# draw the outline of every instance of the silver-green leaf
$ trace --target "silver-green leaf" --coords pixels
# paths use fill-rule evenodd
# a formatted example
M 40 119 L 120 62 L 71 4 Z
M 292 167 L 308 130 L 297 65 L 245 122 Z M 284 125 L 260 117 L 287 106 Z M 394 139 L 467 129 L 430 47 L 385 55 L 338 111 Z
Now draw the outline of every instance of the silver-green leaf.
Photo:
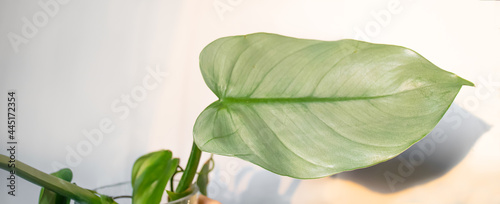
M 218 96 L 219 100 L 211 104 L 199 115 L 194 128 L 194 140 L 202 151 L 241 158 L 278 174 L 298 178 L 318 178 L 341 172 L 370 166 L 393 158 L 421 139 L 433 129 L 449 107 L 462 86 L 474 84 L 452 73 L 442 70 L 412 50 L 399 46 L 376 44 L 353 40 L 325 41 L 298 39 L 264 32 L 246 35 L 221 38 L 211 43 L 201 52 L 200 59 L 201 72 L 208 87 Z

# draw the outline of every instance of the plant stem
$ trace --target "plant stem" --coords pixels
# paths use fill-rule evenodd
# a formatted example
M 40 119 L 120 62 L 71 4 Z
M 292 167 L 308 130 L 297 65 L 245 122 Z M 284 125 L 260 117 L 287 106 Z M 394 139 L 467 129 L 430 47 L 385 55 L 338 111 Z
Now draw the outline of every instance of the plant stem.
M 56 193 L 77 201 L 81 203 L 101 203 L 101 198 L 88 190 L 80 187 L 76 185 L 54 176 L 47 174 L 36 169 L 19 161 L 15 161 L 15 168 L 11 168 L 8 166 L 9 162 L 9 157 L 0 154 L 0 168 L 1 168 L 9 172 L 15 169 L 15 174 L 21 177 L 30 182 L 45 188 Z
M 116 200 L 114 199 L 128 198 L 132 198 L 132 196 L 126 195 L 122 195 L 124 196 L 120 196 L 112 197 L 112 199 L 113 199 Z
M 126 182 L 122 182 L 108 185 L 99 187 L 98 187 L 91 190 L 96 191 L 102 189 L 113 187 L 123 185 L 132 183 L 129 181 L 124 181 Z
M 193 142 L 191 153 L 186 167 L 184 172 L 178 185 L 175 192 L 178 193 L 184 192 L 186 190 L 190 187 L 197 172 L 197 170 L 201 156 L 201 150 L 197 147 L 195 143 Z

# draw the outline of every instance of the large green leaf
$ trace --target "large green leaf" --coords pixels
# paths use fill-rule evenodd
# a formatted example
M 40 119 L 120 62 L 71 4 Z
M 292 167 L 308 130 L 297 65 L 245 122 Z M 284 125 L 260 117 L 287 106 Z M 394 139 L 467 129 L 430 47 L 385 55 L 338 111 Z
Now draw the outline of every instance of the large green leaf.
M 133 194 L 132 203 L 140 204 L 144 203 L 159 204 L 162 196 L 169 179 L 172 177 L 176 170 L 179 163 L 179 158 L 172 158 L 172 152 L 167 150 L 162 150 L 160 151 L 154 152 L 141 156 L 134 164 L 132 172 L 132 179 L 131 181 L 133 189 Z
M 403 47 L 370 43 L 353 40 L 325 41 L 300 39 L 265 33 L 256 33 L 248 35 L 221 38 L 211 43 L 200 54 L 200 65 L 206 85 L 220 98 L 200 114 L 194 128 L 194 140 L 202 151 L 242 158 L 278 174 L 298 178 L 318 178 L 344 171 L 367 167 L 393 158 L 421 139 L 432 130 L 449 107 L 462 85 L 474 84 L 439 68 L 412 50 Z

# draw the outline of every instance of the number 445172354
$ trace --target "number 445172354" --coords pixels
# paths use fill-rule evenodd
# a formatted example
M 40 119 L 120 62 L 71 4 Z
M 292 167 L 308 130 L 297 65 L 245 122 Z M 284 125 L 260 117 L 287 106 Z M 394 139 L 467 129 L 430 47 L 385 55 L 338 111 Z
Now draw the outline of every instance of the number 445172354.
M 15 113 L 16 109 L 16 101 L 15 92 L 8 92 L 8 116 L 7 120 L 8 126 L 8 138 L 11 140 L 15 140 L 15 135 L 16 117 Z

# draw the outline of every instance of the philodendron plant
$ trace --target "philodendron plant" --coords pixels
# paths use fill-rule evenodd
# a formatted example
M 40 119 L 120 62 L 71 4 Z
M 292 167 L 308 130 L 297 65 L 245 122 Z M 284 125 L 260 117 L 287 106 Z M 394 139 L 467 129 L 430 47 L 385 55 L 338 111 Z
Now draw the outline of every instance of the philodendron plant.
M 209 170 L 213 167 L 211 159 L 197 172 L 202 151 L 215 154 L 236 157 L 246 160 L 277 174 L 302 179 L 320 178 L 345 171 L 368 167 L 395 157 L 420 140 L 431 131 L 442 117 L 463 85 L 474 86 L 471 82 L 439 68 L 412 50 L 399 46 L 375 44 L 354 40 L 324 41 L 293 38 L 269 33 L 257 33 L 247 35 L 226 37 L 215 40 L 202 50 L 199 61 L 202 75 L 207 85 L 219 99 L 211 104 L 199 115 L 194 126 L 194 142 L 186 168 L 180 168 L 178 159 L 168 150 L 157 151 L 140 157 L 135 163 L 132 171 L 133 203 L 158 203 L 170 180 L 170 189 L 166 192 L 173 201 L 191 193 L 197 184 L 205 195 Z M 18 161 L 14 170 L 7 166 L 8 157 L 1 155 L 1 168 L 9 171 L 15 170 L 18 175 L 43 187 L 39 203 L 67 203 L 71 199 L 84 203 L 115 203 L 113 198 L 71 184 L 71 172 L 65 169 L 50 176 Z M 174 190 L 173 179 L 176 173 L 183 173 L 179 183 Z M 192 183 L 198 173 L 197 183 Z

